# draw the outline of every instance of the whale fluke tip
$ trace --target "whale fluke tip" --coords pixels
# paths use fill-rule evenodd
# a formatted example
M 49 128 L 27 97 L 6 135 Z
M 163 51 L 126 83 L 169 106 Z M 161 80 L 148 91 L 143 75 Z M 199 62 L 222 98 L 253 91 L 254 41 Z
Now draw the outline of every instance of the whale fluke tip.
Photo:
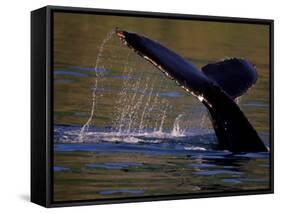
M 125 38 L 124 31 L 120 30 L 117 26 L 115 29 L 115 30 L 116 35 L 120 38 L 124 38 L 123 39 Z

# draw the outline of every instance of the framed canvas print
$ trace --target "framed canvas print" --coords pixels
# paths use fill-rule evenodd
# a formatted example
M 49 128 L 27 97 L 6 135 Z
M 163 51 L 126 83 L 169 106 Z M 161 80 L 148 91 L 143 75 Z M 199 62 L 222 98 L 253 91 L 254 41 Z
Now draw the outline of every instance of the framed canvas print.
M 204 16 L 64 7 L 48 6 L 31 12 L 31 91 L 32 95 L 31 112 L 32 135 L 31 144 L 31 201 L 47 207 L 176 199 L 273 193 L 273 20 Z

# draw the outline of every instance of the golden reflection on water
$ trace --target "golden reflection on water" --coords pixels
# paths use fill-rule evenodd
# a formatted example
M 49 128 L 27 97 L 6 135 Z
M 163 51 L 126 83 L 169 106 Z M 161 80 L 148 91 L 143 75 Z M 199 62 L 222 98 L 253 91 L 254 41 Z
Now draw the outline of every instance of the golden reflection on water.
M 242 98 L 239 104 L 243 111 L 257 130 L 268 135 L 269 129 L 269 26 L 265 25 L 200 21 L 178 20 L 151 18 L 111 16 L 65 13 L 55 13 L 54 20 L 54 124 L 66 124 L 83 125 L 89 117 L 91 108 L 92 88 L 96 77 L 93 68 L 95 64 L 100 45 L 108 33 L 117 27 L 129 31 L 137 32 L 158 41 L 191 61 L 197 66 L 201 67 L 209 63 L 229 57 L 241 57 L 249 60 L 256 65 L 259 78 L 257 82 Z M 200 175 L 200 169 L 196 167 L 189 167 L 204 163 L 202 158 L 194 159 L 184 156 L 153 156 L 131 153 L 114 153 L 106 154 L 95 152 L 55 152 L 54 159 L 54 166 L 62 166 L 69 170 L 56 172 L 54 181 L 55 201 L 107 198 L 117 197 L 113 194 L 106 196 L 98 193 L 105 189 L 115 189 L 123 186 L 130 189 L 142 188 L 146 195 L 180 194 L 232 190 L 264 189 L 268 187 L 269 170 L 262 165 L 268 165 L 268 159 L 250 159 L 245 161 L 238 158 L 227 163 L 225 159 L 218 159 L 216 165 L 219 170 L 224 170 L 227 164 L 241 172 L 245 183 L 223 183 L 222 179 L 226 175 L 218 175 L 210 176 Z M 115 116 L 117 98 L 122 86 L 124 79 L 120 77 L 126 65 L 134 70 L 132 82 L 142 78 L 140 89 L 144 87 L 146 78 L 153 80 L 154 91 L 179 93 L 185 95 L 177 97 L 165 97 L 172 106 L 163 127 L 171 129 L 175 118 L 182 112 L 193 112 L 189 119 L 195 120 L 205 107 L 190 95 L 185 93 L 172 81 L 163 76 L 158 70 L 123 46 L 117 38 L 113 37 L 106 45 L 101 59 L 103 68 L 109 70 L 99 81 L 98 99 L 95 115 L 95 125 L 102 127 L 111 126 Z M 137 162 L 144 165 L 131 167 L 126 171 L 110 171 L 103 169 L 96 170 L 85 166 L 92 163 L 117 162 Z M 119 197 L 132 196 L 123 192 Z M 255 181 L 256 176 L 259 180 Z
M 148 36 L 153 39 L 158 41 L 191 61 L 200 67 L 208 63 L 229 57 L 241 57 L 250 60 L 257 68 L 259 79 L 255 86 L 246 93 L 243 97 L 240 106 L 256 129 L 259 131 L 269 131 L 269 26 L 267 25 L 197 21 L 134 17 L 109 16 L 86 14 L 55 13 L 54 18 L 54 70 L 70 70 L 76 66 L 88 68 L 94 66 L 98 51 L 99 46 L 107 34 L 116 27 Z M 90 112 L 91 104 L 91 89 L 95 78 L 92 70 L 91 76 L 81 77 L 62 75 L 55 75 L 54 102 L 54 115 L 55 123 L 72 124 L 81 124 L 85 123 Z M 110 54 L 108 58 L 115 56 L 119 57 L 119 64 L 105 60 L 105 68 L 109 67 L 121 72 L 126 61 L 123 56 L 127 55 L 130 50 L 124 49 L 119 41 L 115 41 L 114 46 L 110 47 L 113 50 L 107 50 Z M 100 124 L 104 125 L 103 120 L 103 116 L 112 115 L 114 109 L 109 107 L 104 112 L 104 106 L 113 105 L 112 100 L 115 95 L 113 90 L 112 93 L 103 97 L 97 107 L 97 114 L 99 118 L 96 125 Z M 108 78 L 108 83 L 120 90 L 122 81 Z M 168 83 L 170 91 L 176 91 L 180 90 L 171 80 L 160 80 Z M 185 102 L 180 99 L 194 99 L 187 95 L 179 99 L 178 98 L 176 103 Z M 148 64 L 144 60 L 134 66 L 136 70 L 141 67 L 141 64 Z M 146 73 L 146 76 L 153 75 L 154 71 Z M 107 124 L 112 118 L 104 118 Z M 70 81 L 68 83 L 61 81 L 66 79 Z M 173 122 L 167 121 L 167 126 Z M 154 70 L 148 65 L 149 69 Z

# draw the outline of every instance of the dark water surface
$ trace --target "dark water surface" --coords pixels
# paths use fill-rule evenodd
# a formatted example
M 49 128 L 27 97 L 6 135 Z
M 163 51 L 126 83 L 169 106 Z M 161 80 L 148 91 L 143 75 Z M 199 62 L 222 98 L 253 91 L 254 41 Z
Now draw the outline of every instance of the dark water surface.
M 54 149 L 55 153 L 54 166 L 54 193 L 55 201 L 109 198 L 115 198 L 175 194 L 186 194 L 202 192 L 220 192 L 242 190 L 259 190 L 269 188 L 269 153 L 256 153 L 234 154 L 230 152 L 217 150 L 216 140 L 214 134 L 199 134 L 195 131 L 184 136 L 176 137 L 167 132 L 161 133 L 146 132 L 127 135 L 114 132 L 110 129 L 100 129 L 90 128 L 84 143 L 78 143 L 80 127 L 70 126 L 55 126 L 55 140 Z
M 200 102 L 179 87 L 150 64 L 125 47 L 115 36 L 110 34 L 115 27 L 143 34 L 161 43 L 189 60 L 199 68 L 206 64 L 229 57 L 239 57 L 248 59 L 257 67 L 258 81 L 250 90 L 237 101 L 242 110 L 267 145 L 269 145 L 270 102 L 269 97 L 269 27 L 265 25 L 160 19 L 63 13 L 55 13 L 54 18 L 54 168 L 54 200 L 58 201 L 162 195 L 233 191 L 240 190 L 257 190 L 269 188 L 269 153 L 233 154 L 227 151 L 218 150 L 215 136 L 205 108 Z M 80 130 L 90 117 L 94 94 L 95 107 L 92 119 L 81 135 Z

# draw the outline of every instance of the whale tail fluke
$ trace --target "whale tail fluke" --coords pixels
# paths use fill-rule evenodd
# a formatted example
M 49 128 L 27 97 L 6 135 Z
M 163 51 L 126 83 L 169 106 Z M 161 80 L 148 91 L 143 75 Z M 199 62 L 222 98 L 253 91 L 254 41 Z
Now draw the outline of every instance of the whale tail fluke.
M 202 101 L 209 111 L 211 120 L 219 143 L 220 148 L 225 150 L 229 150 L 233 152 L 267 152 L 268 150 L 264 144 L 256 131 L 250 123 L 237 104 L 233 100 L 230 96 L 226 96 L 225 92 L 219 87 L 216 85 L 212 85 L 209 89 L 208 93 L 206 95 L 206 101 Z
M 240 96 L 247 91 L 250 87 L 256 83 L 257 77 L 257 73 L 255 67 L 248 61 L 244 59 L 236 58 L 232 58 L 230 59 L 226 59 L 222 61 L 205 65 L 201 70 L 208 78 L 212 80 L 231 97 L 234 99 L 235 98 Z
M 128 47 L 132 48 L 135 52 L 155 66 L 187 91 L 196 97 L 206 106 L 210 113 L 211 118 L 218 141 L 220 147 L 234 152 L 265 152 L 269 150 L 263 143 L 258 134 L 233 99 L 240 96 L 250 88 L 257 81 L 257 74 L 253 65 L 246 60 L 234 58 L 206 65 L 202 69 L 202 71 L 198 70 L 194 65 L 177 54 L 159 43 L 140 35 L 116 29 L 116 34 Z

